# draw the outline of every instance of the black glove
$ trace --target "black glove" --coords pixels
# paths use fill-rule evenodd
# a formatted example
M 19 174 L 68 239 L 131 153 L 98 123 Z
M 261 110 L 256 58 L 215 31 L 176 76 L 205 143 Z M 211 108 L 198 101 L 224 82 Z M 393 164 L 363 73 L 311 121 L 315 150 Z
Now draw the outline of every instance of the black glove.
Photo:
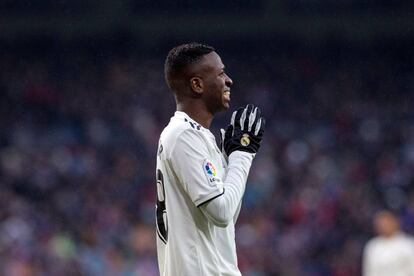
M 260 144 L 263 136 L 265 123 L 265 119 L 261 117 L 261 112 L 259 108 L 255 107 L 251 104 L 248 104 L 245 108 L 241 107 L 236 111 L 234 111 L 231 120 L 231 124 L 227 128 L 225 132 L 221 130 L 222 133 L 221 138 L 222 138 L 221 145 L 222 151 L 224 150 L 228 157 L 233 152 L 238 150 L 253 153 L 257 153 L 260 147 Z

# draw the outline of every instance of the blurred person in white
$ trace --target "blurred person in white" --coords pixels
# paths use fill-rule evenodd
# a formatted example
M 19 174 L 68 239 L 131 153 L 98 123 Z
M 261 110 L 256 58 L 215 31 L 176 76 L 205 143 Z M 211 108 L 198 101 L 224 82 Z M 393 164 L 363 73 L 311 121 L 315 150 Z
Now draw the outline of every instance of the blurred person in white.
M 400 225 L 399 219 L 390 211 L 386 210 L 382 210 L 375 215 L 373 221 L 374 227 L 378 235 L 368 242 L 364 249 L 363 260 L 363 276 L 414 276 L 414 238 L 402 231 Z
M 156 207 L 157 225 L 157 249 L 159 269 L 162 276 L 191 276 L 195 275 L 236 276 L 241 275 L 237 265 L 234 225 L 238 217 L 248 175 L 253 159 L 260 146 L 264 129 L 264 120 L 260 115 L 260 109 L 249 105 L 234 112 L 231 122 L 226 131 L 222 130 L 222 142 L 221 149 L 217 146 L 215 138 L 209 129 L 215 113 L 229 109 L 230 99 L 230 87 L 233 82 L 224 71 L 224 66 L 220 57 L 211 46 L 195 43 L 176 46 L 169 52 L 165 64 L 165 75 L 167 83 L 175 97 L 177 110 L 160 136 L 157 157 L 157 203 Z

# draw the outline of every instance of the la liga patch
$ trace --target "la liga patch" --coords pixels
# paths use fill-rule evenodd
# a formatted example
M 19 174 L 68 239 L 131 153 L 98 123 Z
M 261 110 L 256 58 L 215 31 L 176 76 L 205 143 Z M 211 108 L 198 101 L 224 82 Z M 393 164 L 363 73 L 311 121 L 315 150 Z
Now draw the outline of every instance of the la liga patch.
M 220 182 L 220 179 L 216 176 L 218 175 L 217 172 L 216 168 L 211 161 L 207 160 L 205 160 L 203 166 L 204 172 L 210 184 L 212 185 L 218 182 Z
M 205 166 L 204 166 L 207 173 L 208 174 L 212 176 L 216 176 L 217 174 L 216 168 L 214 166 L 211 162 L 207 161 L 206 160 Z

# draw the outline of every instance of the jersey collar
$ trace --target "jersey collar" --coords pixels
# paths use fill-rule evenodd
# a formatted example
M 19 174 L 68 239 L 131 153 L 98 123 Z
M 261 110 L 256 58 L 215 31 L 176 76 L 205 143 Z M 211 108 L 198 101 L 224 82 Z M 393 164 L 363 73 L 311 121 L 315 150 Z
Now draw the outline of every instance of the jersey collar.
M 198 123 L 189 116 L 185 112 L 181 111 L 175 111 L 174 116 L 175 117 L 179 119 L 187 120 L 188 121 L 192 123 L 198 130 L 203 130 L 201 131 L 209 130 L 205 128 L 200 124 Z

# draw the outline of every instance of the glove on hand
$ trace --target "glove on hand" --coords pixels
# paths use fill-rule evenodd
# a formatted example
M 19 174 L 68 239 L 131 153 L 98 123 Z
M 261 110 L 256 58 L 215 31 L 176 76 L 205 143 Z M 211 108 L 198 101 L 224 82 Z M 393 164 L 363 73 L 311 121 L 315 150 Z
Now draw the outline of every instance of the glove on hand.
M 252 104 L 248 104 L 245 108 L 242 107 L 233 112 L 230 125 L 228 125 L 226 130 L 221 129 L 221 147 L 227 155 L 228 156 L 233 152 L 238 150 L 253 153 L 257 153 L 260 147 L 260 144 L 264 133 L 265 119 L 261 116 L 261 112 L 258 107 L 254 107 Z

